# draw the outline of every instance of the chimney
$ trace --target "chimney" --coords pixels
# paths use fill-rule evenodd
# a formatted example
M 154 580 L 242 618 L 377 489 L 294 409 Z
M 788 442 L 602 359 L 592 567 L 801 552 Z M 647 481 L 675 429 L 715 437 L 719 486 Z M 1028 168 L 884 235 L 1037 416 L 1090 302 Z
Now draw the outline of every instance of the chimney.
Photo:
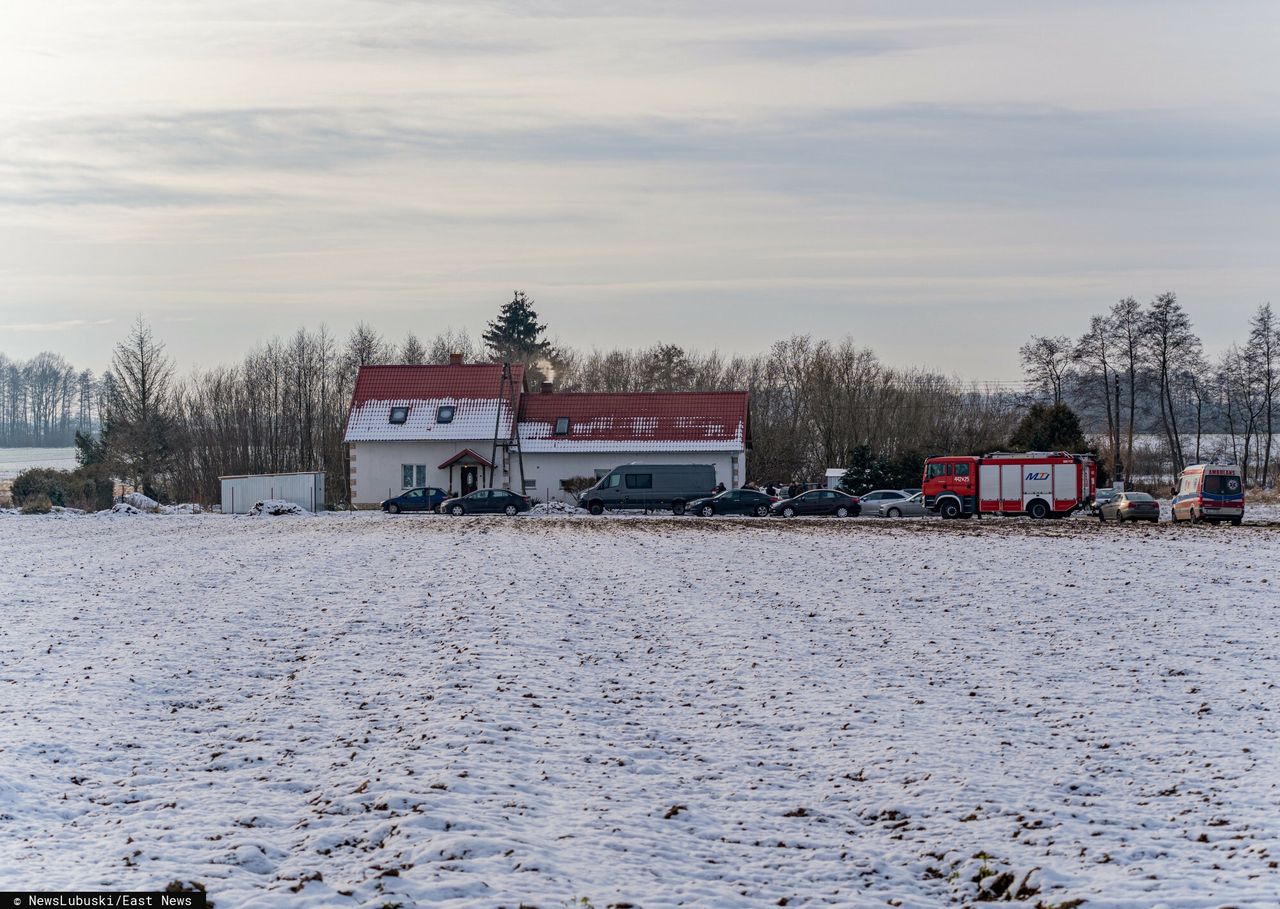
M 542 381 L 541 386 L 540 393 L 544 395 L 550 395 L 553 391 L 553 383 L 550 381 Z
M 454 366 L 462 365 L 463 361 L 463 355 L 459 352 L 450 353 L 449 365 Z

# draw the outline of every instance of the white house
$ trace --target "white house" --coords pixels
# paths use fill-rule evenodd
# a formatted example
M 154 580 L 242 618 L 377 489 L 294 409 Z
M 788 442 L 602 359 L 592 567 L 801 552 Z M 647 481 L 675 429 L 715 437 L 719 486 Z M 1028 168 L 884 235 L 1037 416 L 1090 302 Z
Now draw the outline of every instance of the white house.
M 504 385 L 502 364 L 463 364 L 458 356 L 448 366 L 365 366 L 358 374 L 345 432 L 349 453 L 352 504 L 368 506 L 415 486 L 435 486 L 460 494 L 485 486 L 509 487 L 544 500 L 572 500 L 561 484 L 573 478 L 598 476 L 625 462 L 713 464 L 718 480 L 733 488 L 746 480 L 746 455 L 750 442 L 747 392 L 594 394 L 590 393 L 554 393 L 546 382 L 538 394 L 526 391 L 521 367 L 511 367 L 511 380 Z

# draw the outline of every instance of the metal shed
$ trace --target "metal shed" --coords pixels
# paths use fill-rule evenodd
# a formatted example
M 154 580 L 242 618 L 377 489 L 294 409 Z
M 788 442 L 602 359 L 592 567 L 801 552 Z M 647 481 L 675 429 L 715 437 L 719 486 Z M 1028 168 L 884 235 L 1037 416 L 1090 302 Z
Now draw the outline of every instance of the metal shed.
M 323 472 L 296 472 L 278 474 L 223 476 L 219 477 L 221 485 L 221 512 L 231 514 L 245 514 L 258 502 L 270 499 L 286 500 L 312 512 L 325 510 L 325 484 Z

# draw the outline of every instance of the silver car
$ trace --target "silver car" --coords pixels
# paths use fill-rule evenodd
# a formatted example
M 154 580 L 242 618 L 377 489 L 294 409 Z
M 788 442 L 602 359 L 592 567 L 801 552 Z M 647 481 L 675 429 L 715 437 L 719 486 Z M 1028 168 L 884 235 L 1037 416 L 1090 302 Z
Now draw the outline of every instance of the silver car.
M 908 499 L 910 495 L 900 490 L 878 489 L 859 496 L 859 500 L 864 512 L 868 514 L 874 514 L 881 505 L 886 504 L 900 503 Z
M 879 516 L 892 518 L 925 516 L 928 512 L 924 505 L 922 493 L 917 493 L 903 500 L 889 500 L 882 503 L 878 509 Z

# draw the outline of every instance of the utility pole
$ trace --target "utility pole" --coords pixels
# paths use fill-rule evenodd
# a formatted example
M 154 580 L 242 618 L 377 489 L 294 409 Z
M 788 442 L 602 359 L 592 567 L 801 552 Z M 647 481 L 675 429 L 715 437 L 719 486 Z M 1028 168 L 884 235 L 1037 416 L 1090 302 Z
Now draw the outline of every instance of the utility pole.
M 1112 471 L 1113 485 L 1117 483 L 1123 483 L 1123 477 L 1120 471 L 1119 453 L 1120 449 L 1120 381 L 1118 372 L 1114 378 L 1114 389 L 1115 411 L 1116 417 L 1114 423 L 1113 459 Z

